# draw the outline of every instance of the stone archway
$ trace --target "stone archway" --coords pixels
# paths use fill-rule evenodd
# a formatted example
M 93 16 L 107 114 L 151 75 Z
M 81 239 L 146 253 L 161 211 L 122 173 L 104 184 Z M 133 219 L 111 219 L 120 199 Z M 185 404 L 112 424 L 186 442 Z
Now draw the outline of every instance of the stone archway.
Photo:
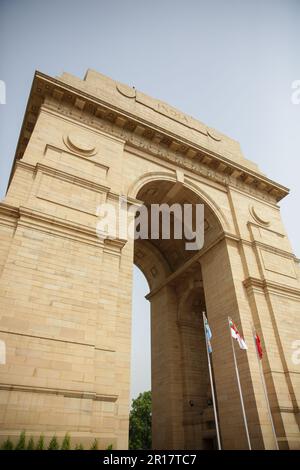
M 223 232 L 221 225 L 209 206 L 205 206 L 205 244 L 200 251 L 186 251 L 185 240 L 175 240 L 172 220 L 171 229 L 172 236 L 170 240 L 135 240 L 134 262 L 142 271 L 149 283 L 150 291 L 147 297 L 151 304 L 152 393 L 153 401 L 152 419 L 153 423 L 153 448 L 205 448 L 209 442 L 213 448 L 215 435 L 213 411 L 212 409 L 202 319 L 202 311 L 206 309 L 200 262 L 201 253 L 209 250 L 219 239 Z M 137 198 L 148 207 L 152 204 L 184 204 L 199 204 L 205 202 L 190 189 L 183 184 L 162 179 L 156 179 L 157 175 L 151 175 L 151 180 L 138 189 Z
M 241 449 L 247 446 L 233 366 L 230 341 L 226 324 L 228 314 L 238 324 L 249 346 L 247 353 L 238 356 L 252 448 L 273 449 L 275 445 L 263 391 L 252 335 L 252 324 L 260 335 L 264 350 L 263 369 L 280 448 L 299 449 L 299 366 L 293 355 L 298 336 L 300 288 L 298 260 L 293 253 L 281 220 L 278 202 L 289 192 L 285 187 L 267 178 L 256 165 L 244 158 L 237 142 L 167 105 L 93 71 L 88 71 L 83 81 L 67 74 L 54 79 L 39 72 L 35 75 L 5 199 L 0 205 L 0 297 L 1 303 L 0 336 L 6 347 L 6 364 L 0 364 L 1 410 L 1 439 L 11 436 L 15 440 L 23 428 L 36 438 L 43 432 L 48 440 L 55 433 L 60 438 L 67 432 L 87 446 L 97 437 L 101 448 L 113 444 L 114 448 L 123 449 L 128 446 L 128 413 L 129 409 L 132 269 L 134 261 L 141 268 L 149 281 L 153 331 L 154 443 L 156 448 L 207 448 L 213 445 L 214 432 L 203 352 L 203 335 L 198 313 L 205 306 L 214 337 L 213 362 L 223 448 Z M 107 201 L 117 209 L 121 195 L 128 195 L 128 205 L 154 201 L 204 202 L 206 220 L 205 247 L 193 255 L 184 251 L 181 240 L 145 241 L 135 243 L 123 236 L 99 238 L 97 234 L 98 206 Z

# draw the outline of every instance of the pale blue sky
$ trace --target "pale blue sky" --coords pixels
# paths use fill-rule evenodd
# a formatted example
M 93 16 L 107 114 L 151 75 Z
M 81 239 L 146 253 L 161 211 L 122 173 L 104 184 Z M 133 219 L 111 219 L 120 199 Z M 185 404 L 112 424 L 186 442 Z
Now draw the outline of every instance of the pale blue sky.
M 281 204 L 283 218 L 296 254 L 300 255 L 300 225 L 298 220 L 300 196 L 299 178 L 300 118 L 300 105 L 291 104 L 291 83 L 300 78 L 299 46 L 300 42 L 300 0 L 150 0 L 97 0 L 54 0 L 50 2 L 38 0 L 0 0 L 0 78 L 7 83 L 7 105 L 0 105 L 0 194 L 4 195 L 16 144 L 33 75 L 36 69 L 53 76 L 60 75 L 64 70 L 82 78 L 87 68 L 92 68 L 165 101 L 240 141 L 245 156 L 255 161 L 269 177 L 289 187 L 292 193 Z M 141 298 L 147 289 L 142 276 L 137 273 L 135 277 L 134 308 L 134 326 L 133 395 L 148 388 L 150 379 L 149 344 L 149 314 L 146 301 Z

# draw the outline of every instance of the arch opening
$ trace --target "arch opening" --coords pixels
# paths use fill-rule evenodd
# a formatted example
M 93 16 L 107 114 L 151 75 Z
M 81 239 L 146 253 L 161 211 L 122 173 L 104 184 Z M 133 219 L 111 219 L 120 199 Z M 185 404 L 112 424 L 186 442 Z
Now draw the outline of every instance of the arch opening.
M 134 263 L 143 273 L 149 285 L 150 292 L 146 297 L 150 301 L 151 321 L 151 371 L 152 393 L 152 441 L 154 449 L 173 449 L 177 448 L 192 449 L 207 449 L 216 448 L 216 435 L 209 379 L 202 315 L 202 311 L 207 311 L 201 265 L 202 261 L 201 254 L 206 252 L 221 236 L 223 232 L 222 225 L 210 206 L 196 193 L 182 184 L 166 180 L 154 180 L 147 183 L 138 190 L 137 197 L 150 210 L 151 204 L 178 204 L 182 207 L 186 204 L 204 204 L 204 246 L 199 250 L 187 250 L 184 237 L 180 239 L 174 238 L 174 214 L 170 218 L 170 239 L 164 239 L 161 235 L 156 239 L 134 240 Z M 151 228 L 151 217 L 147 223 Z

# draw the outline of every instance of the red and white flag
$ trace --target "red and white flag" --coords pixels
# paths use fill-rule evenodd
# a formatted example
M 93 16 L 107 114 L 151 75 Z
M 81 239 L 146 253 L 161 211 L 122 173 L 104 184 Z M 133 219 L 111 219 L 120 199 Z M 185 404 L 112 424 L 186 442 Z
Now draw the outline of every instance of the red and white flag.
M 257 352 L 259 359 L 261 360 L 263 356 L 263 352 L 259 335 L 255 332 L 254 331 L 254 336 Z
M 240 349 L 247 350 L 248 348 L 244 339 L 240 334 L 236 326 L 232 320 L 230 319 L 229 318 L 229 322 L 231 334 L 232 338 L 236 339 L 239 345 Z

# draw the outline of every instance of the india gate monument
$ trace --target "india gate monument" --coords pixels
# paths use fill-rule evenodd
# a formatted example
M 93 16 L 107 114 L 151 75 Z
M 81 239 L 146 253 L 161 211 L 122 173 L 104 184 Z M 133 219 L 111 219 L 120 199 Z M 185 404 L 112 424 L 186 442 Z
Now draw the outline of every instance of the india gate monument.
M 289 193 L 287 188 L 269 179 L 255 164 L 244 157 L 237 142 L 169 105 L 92 70 L 88 70 L 83 80 L 66 73 L 55 79 L 37 71 L 34 76 L 6 195 L 0 206 L 0 294 L 1 298 L 0 339 L 6 355 L 0 366 L 1 412 L 0 440 L 17 438 L 24 429 L 28 436 L 62 437 L 67 433 L 87 447 L 96 438 L 101 448 L 127 449 L 130 400 L 131 303 L 133 264 L 143 272 L 149 284 L 148 300 L 151 306 L 152 430 L 154 449 L 205 449 L 214 447 L 216 433 L 202 312 L 206 314 L 213 335 L 211 359 L 222 449 L 247 449 L 248 445 L 228 325 L 229 316 L 237 326 L 248 346 L 247 351 L 235 350 L 251 446 L 257 449 L 300 449 L 300 280 L 299 261 L 293 253 L 280 215 L 279 202 Z M 117 209 L 125 198 L 127 210 L 159 204 L 204 205 L 204 244 L 197 250 L 186 250 L 186 241 L 171 234 L 170 238 L 134 239 L 123 234 L 99 236 L 99 205 L 108 204 Z M 254 329 L 260 338 L 264 358 L 259 363 L 253 335 Z

